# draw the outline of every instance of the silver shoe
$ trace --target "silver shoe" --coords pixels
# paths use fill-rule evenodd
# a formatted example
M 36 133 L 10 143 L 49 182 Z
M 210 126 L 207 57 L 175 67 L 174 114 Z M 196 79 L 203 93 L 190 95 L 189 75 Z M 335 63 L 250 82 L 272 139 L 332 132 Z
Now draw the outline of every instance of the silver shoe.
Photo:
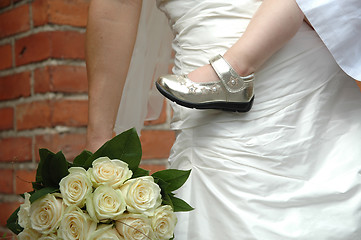
M 192 81 L 185 75 L 167 75 L 159 78 L 156 83 L 157 89 L 167 98 L 185 107 L 200 109 L 218 109 L 237 112 L 248 112 L 252 106 L 254 98 L 254 73 L 244 77 L 239 76 L 236 72 L 230 65 L 221 55 L 218 55 L 209 61 L 215 71 L 220 79 L 220 81 L 215 82 L 197 83 Z

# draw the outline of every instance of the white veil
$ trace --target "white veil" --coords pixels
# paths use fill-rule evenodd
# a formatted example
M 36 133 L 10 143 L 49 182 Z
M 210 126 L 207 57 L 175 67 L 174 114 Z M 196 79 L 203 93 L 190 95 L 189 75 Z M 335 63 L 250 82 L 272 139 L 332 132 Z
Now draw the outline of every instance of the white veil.
M 135 127 L 139 134 L 145 120 L 150 120 L 158 118 L 162 108 L 163 102 L 163 97 L 159 94 L 154 86 L 153 80 L 158 78 L 162 74 L 166 74 L 170 63 L 171 55 L 171 46 L 172 36 L 165 15 L 156 8 L 155 1 L 149 0 L 144 0 L 143 4 L 135 47 L 123 92 L 114 129 L 117 134 L 130 128 Z

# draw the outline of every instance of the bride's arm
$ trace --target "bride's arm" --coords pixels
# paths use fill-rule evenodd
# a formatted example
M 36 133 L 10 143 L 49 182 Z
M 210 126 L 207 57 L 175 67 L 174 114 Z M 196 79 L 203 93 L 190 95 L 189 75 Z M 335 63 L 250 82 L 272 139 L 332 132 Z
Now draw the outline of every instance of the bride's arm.
M 142 0 L 92 0 L 90 4 L 86 37 L 86 60 L 89 88 L 89 107 L 87 137 L 87 141 L 86 148 L 91 151 L 95 150 L 112 137 L 114 125 L 121 96 L 129 66 L 135 42 L 142 3 Z

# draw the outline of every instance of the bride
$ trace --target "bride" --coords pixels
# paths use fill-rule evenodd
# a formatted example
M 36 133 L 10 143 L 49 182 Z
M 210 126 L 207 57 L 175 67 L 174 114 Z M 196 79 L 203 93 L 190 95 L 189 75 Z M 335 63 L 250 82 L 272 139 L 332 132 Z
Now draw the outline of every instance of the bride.
M 273 47 L 250 68 L 243 71 L 236 65 L 245 66 L 230 50 L 242 39 L 247 28 L 257 15 L 265 16 L 270 13 L 284 9 L 294 9 L 295 1 L 285 0 L 165 0 L 156 3 L 168 18 L 174 37 L 172 46 L 175 52 L 174 74 L 181 76 L 185 74 L 193 81 L 209 81 L 217 76 L 207 61 L 220 53 L 239 74 L 245 76 L 255 71 L 254 89 L 255 95 L 253 106 L 249 112 L 243 113 L 209 109 L 205 110 L 190 109 L 171 102 L 174 111 L 171 128 L 178 132 L 169 160 L 172 168 L 193 169 L 190 178 L 177 194 L 195 208 L 193 212 L 179 214 L 175 239 L 243 239 L 277 240 L 281 239 L 354 240 L 361 235 L 361 149 L 359 145 L 361 137 L 361 95 L 354 81 L 342 71 L 315 31 L 304 21 L 298 10 L 288 24 L 296 24 L 288 38 L 284 37 L 275 42 L 280 46 Z M 142 4 L 142 0 L 93 0 L 90 7 L 87 34 L 87 65 L 89 81 L 89 122 L 87 136 L 89 150 L 97 149 L 102 143 L 111 138 L 119 105 L 135 44 Z M 257 44 L 248 42 L 250 47 L 257 49 Z M 146 66 L 137 65 L 132 67 L 139 70 Z M 271 29 L 256 28 L 266 33 Z M 138 83 L 138 89 L 145 87 Z M 263 39 L 256 39 L 259 44 Z

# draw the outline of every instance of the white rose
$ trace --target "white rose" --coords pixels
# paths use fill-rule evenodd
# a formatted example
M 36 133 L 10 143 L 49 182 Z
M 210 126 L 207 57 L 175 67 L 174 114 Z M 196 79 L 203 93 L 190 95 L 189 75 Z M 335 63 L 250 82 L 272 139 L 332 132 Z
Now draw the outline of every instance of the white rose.
M 84 213 L 80 208 L 74 205 L 71 205 L 66 209 L 58 231 L 59 237 L 65 240 L 86 240 L 91 233 L 95 230 L 97 226 L 96 222 L 92 221 L 88 214 Z
M 56 234 L 52 233 L 53 234 L 45 235 L 41 236 L 38 240 L 56 240 L 60 239 Z
M 94 232 L 90 235 L 89 240 L 123 240 L 125 239 L 121 236 L 119 234 L 115 228 L 110 224 L 100 224 L 95 232 Z
M 126 204 L 123 195 L 119 189 L 114 189 L 107 185 L 102 185 L 95 189 L 94 193 L 90 194 L 86 201 L 86 208 L 89 214 L 93 220 L 98 222 L 103 221 L 110 219 L 115 220 L 126 210 Z
M 130 240 L 145 240 L 154 239 L 154 235 L 152 230 L 151 225 L 149 218 L 145 215 L 141 214 L 123 214 L 121 218 L 116 221 L 116 228 L 120 235 L 122 235 L 125 239 Z
M 154 215 L 151 219 L 151 222 L 152 228 L 156 237 L 156 239 L 163 240 L 168 240 L 173 237 L 174 229 L 177 222 L 177 219 L 175 214 L 173 211 L 172 207 L 168 205 L 167 205 L 159 207 L 155 210 Z
M 31 240 L 38 239 L 41 235 L 41 234 L 34 230 L 29 228 L 25 228 L 23 231 L 18 234 L 18 239 L 21 240 Z
M 87 175 L 87 173 L 84 168 L 78 167 L 73 167 L 69 169 L 69 174 L 60 180 L 59 186 L 60 184 L 60 191 L 62 195 L 65 204 L 69 206 L 73 204 L 78 206 L 80 208 L 84 206 L 86 198 L 92 191 L 92 184 L 90 180 Z
M 30 218 L 29 213 L 31 204 L 29 198 L 30 200 L 30 195 L 29 193 L 25 193 L 24 196 L 25 196 L 25 200 L 23 204 L 20 205 L 20 209 L 17 215 L 18 215 L 18 223 L 21 227 L 26 228 L 30 228 Z
M 107 184 L 113 187 L 113 188 L 117 188 L 132 176 L 132 171 L 128 169 L 128 164 L 120 160 L 116 159 L 111 160 L 107 157 L 101 157 L 93 161 L 92 165 L 93 167 L 88 169 L 88 173 L 91 180 L 96 188 L 100 185 Z
M 161 204 L 161 190 L 159 186 L 155 183 L 153 177 L 149 176 L 144 176 L 146 177 L 142 177 L 131 179 L 124 183 L 120 188 L 124 196 L 127 206 L 127 210 L 132 213 L 140 213 L 145 214 L 149 216 L 153 215 L 154 210 Z
M 42 198 L 37 200 L 31 204 L 30 211 L 30 215 L 31 227 L 41 233 L 46 235 L 50 233 L 55 232 L 60 223 L 64 212 L 65 206 L 63 203 L 62 199 L 56 198 L 54 194 L 48 194 Z

